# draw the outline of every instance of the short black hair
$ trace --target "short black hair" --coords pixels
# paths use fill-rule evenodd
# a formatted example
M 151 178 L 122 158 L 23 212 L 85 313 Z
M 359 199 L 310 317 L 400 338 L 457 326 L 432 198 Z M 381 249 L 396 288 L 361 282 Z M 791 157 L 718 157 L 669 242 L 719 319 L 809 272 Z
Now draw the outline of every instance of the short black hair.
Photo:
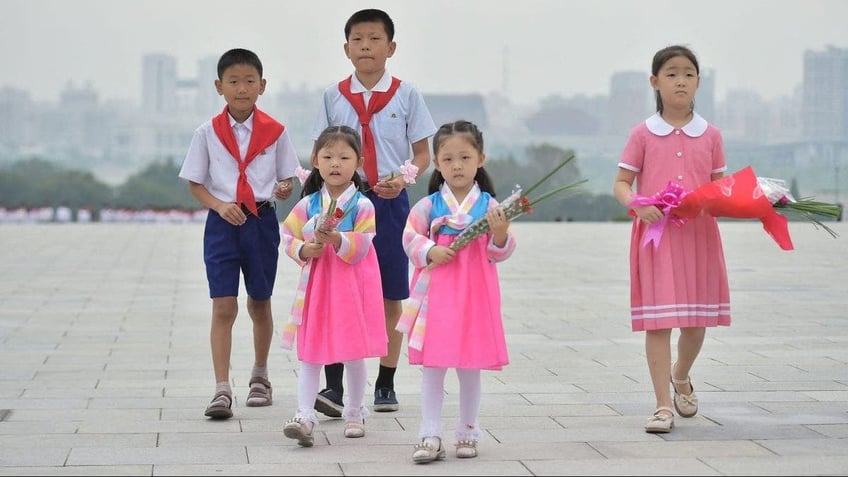
M 389 41 L 393 41 L 395 30 L 393 21 L 387 13 L 378 9 L 364 9 L 354 13 L 347 21 L 344 28 L 345 40 L 349 38 L 350 32 L 353 26 L 357 24 L 369 22 L 378 22 L 382 23 L 386 32 Z
M 243 64 L 252 66 L 256 68 L 259 74 L 260 78 L 262 78 L 263 72 L 262 64 L 258 56 L 253 52 L 249 50 L 240 48 L 235 48 L 229 50 L 222 55 L 219 60 L 217 66 L 217 72 L 219 80 L 223 79 L 223 74 L 226 69 L 234 65 L 239 65 Z

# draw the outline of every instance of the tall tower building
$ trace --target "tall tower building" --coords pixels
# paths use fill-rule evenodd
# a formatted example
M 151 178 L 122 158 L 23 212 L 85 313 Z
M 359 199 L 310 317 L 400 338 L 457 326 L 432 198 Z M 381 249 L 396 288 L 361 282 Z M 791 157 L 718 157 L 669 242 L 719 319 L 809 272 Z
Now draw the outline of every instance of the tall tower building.
M 142 109 L 148 113 L 170 113 L 176 110 L 178 102 L 178 91 L 177 62 L 175 57 L 160 53 L 151 53 L 143 56 L 142 73 Z
M 698 89 L 695 98 L 695 111 L 710 123 L 715 123 L 716 119 L 715 94 L 715 70 L 702 68 L 700 72 L 700 80 Z
M 608 133 L 615 135 L 627 135 L 631 128 L 648 117 L 654 109 L 651 107 L 653 99 L 648 75 L 643 72 L 616 72 L 611 76 L 608 110 Z
M 802 127 L 804 139 L 809 140 L 841 141 L 848 140 L 848 50 L 830 46 L 824 51 L 805 50 L 803 61 L 802 102 Z
M 199 60 L 197 64 L 197 79 L 196 112 L 200 115 L 211 116 L 221 112 L 226 101 L 217 92 L 214 86 L 214 82 L 217 78 L 217 65 L 219 58 L 216 56 L 208 56 Z

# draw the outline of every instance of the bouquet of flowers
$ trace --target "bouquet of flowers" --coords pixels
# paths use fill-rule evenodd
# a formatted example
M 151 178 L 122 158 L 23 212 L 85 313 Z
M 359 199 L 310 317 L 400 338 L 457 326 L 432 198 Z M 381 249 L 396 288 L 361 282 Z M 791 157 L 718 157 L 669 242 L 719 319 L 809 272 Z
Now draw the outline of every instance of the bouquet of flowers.
M 347 212 L 337 206 L 337 199 L 332 198 L 327 210 L 321 213 L 317 220 L 316 229 L 322 232 L 332 232 L 344 218 L 351 209 L 350 207 Z
M 298 179 L 301 186 L 303 186 L 307 180 L 311 173 L 311 170 L 306 169 L 298 165 L 295 170 L 295 174 Z
M 821 222 L 820 218 L 834 218 L 839 216 L 842 209 L 837 205 L 806 199 L 797 200 L 789 193 L 784 181 L 756 176 L 752 167 L 748 166 L 730 175 L 704 185 L 693 191 L 685 192 L 677 185 L 670 182 L 665 190 L 650 198 L 637 196 L 630 205 L 657 205 L 667 217 L 658 228 L 650 228 L 643 240 L 643 245 L 654 239 L 656 248 L 662 232 L 662 228 L 668 220 L 678 226 L 687 220 L 703 214 L 720 217 L 751 219 L 755 218 L 761 221 L 765 230 L 784 251 L 794 249 L 788 229 L 788 218 L 778 211 L 795 213 L 836 237 L 836 233 Z
M 526 192 L 522 192 L 521 187 L 517 185 L 511 194 L 500 204 L 503 208 L 506 218 L 510 221 L 524 214 L 531 214 L 533 206 L 548 198 L 570 189 L 574 188 L 586 182 L 585 179 L 551 190 L 531 200 L 528 195 L 540 186 L 575 157 L 571 155 L 532 186 Z M 489 232 L 489 224 L 487 218 L 483 217 L 474 222 L 462 231 L 450 245 L 451 250 L 459 251 L 478 237 Z

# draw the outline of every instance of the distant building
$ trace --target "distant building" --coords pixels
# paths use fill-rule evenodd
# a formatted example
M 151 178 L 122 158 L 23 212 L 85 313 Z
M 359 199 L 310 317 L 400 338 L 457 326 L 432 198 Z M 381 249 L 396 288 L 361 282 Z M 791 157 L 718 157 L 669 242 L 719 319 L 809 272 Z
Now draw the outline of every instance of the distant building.
M 212 116 L 221 112 L 225 103 L 223 97 L 218 94 L 213 83 L 217 78 L 217 70 L 218 56 L 207 56 L 198 61 L 197 65 L 198 69 L 195 83 L 196 89 L 196 112 L 201 115 Z
M 842 49 L 831 46 L 823 51 L 806 50 L 803 57 L 803 84 L 802 123 L 804 138 L 808 140 L 848 140 L 848 49 Z
M 767 142 L 770 129 L 769 110 L 767 105 L 758 93 L 748 90 L 729 90 L 726 96 L 726 100 L 720 109 L 716 118 L 712 120 L 705 117 L 709 122 L 714 123 L 721 131 L 725 142 L 729 143 L 752 144 L 763 144 Z
M 467 120 L 474 123 L 483 130 L 487 129 L 488 123 L 488 118 L 485 106 L 484 97 L 480 94 L 424 94 L 424 99 L 437 127 L 443 124 L 461 119 Z
M 35 145 L 37 130 L 36 124 L 37 118 L 37 111 L 28 91 L 3 86 L 0 90 L 0 151 L 24 149 Z
M 650 86 L 649 76 L 642 72 L 634 72 L 623 71 L 613 73 L 610 82 L 610 93 L 608 98 L 607 123 L 607 134 L 619 136 L 626 136 L 631 129 L 650 115 L 655 109 L 651 106 L 653 102 L 652 90 Z
M 176 110 L 178 103 L 178 92 L 177 62 L 174 56 L 161 53 L 151 53 L 143 56 L 142 63 L 142 110 L 147 113 L 170 113 Z
M 716 121 L 715 80 L 715 70 L 702 68 L 700 72 L 700 80 L 698 89 L 695 96 L 695 109 L 699 115 L 703 117 L 709 122 L 713 123 Z

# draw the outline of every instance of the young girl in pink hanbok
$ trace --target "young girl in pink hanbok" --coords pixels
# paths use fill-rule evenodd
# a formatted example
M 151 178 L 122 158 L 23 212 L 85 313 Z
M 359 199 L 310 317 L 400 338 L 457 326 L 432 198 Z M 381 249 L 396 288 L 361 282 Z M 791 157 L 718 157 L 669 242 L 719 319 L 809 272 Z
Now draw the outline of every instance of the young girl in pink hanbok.
M 360 190 L 362 183 L 357 172 L 363 161 L 358 133 L 347 126 L 335 126 L 325 129 L 315 142 L 311 162 L 313 169 L 303 186 L 302 197 L 282 223 L 282 245 L 286 254 L 302 267 L 301 277 L 292 309 L 292 316 L 283 333 L 283 347 L 291 349 L 296 337 L 298 358 L 301 364 L 298 380 L 297 413 L 284 427 L 285 436 L 297 440 L 299 445 L 310 448 L 313 444 L 313 431 L 319 425 L 314 405 L 319 389 L 319 377 L 323 364 L 344 363 L 349 393 L 341 415 L 345 420 L 344 437 L 364 437 L 367 412 L 364 401 L 367 378 L 365 358 L 384 356 L 388 352 L 379 267 L 372 241 L 375 234 L 375 216 L 373 204 Z
M 423 365 L 422 396 L 422 414 L 419 431 L 420 443 L 416 445 L 412 457 L 417 464 L 445 458 L 442 440 L 441 419 L 444 395 L 444 380 L 448 368 L 455 368 L 460 383 L 460 414 L 455 433 L 457 458 L 477 457 L 477 444 L 481 436 L 478 423 L 481 398 L 481 370 L 499 370 L 509 362 L 502 321 L 500 288 L 496 263 L 508 259 L 516 246 L 503 210 L 495 199 L 492 182 L 484 169 L 483 137 L 477 125 L 461 120 L 441 126 L 433 138 L 434 168 L 429 185 L 429 195 L 417 202 L 410 212 L 403 234 L 403 246 L 413 265 L 412 292 L 397 329 L 408 334 L 409 364 Z M 479 218 L 488 219 L 490 230 L 455 252 L 450 246 L 460 232 Z

